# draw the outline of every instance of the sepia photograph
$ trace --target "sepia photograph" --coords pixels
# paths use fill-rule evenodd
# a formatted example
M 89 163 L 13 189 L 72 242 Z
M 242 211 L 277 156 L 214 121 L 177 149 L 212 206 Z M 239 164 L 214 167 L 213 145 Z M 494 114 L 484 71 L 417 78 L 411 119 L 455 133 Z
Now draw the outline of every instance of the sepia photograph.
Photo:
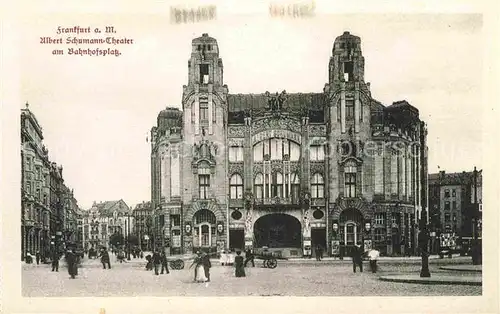
M 226 3 L 208 2 L 161 5 L 162 12 L 139 10 L 133 13 L 49 12 L 27 12 L 18 29 L 17 52 L 19 89 L 12 131 L 17 140 L 17 200 L 3 225 L 10 223 L 10 262 L 20 267 L 20 299 L 120 297 L 274 297 L 395 297 L 480 297 L 485 295 L 483 264 L 488 249 L 483 242 L 483 173 L 490 177 L 486 163 L 484 107 L 484 15 L 479 13 L 345 13 L 328 10 L 322 1 L 264 1 L 238 8 Z M 481 308 L 480 298 L 467 309 Z M 497 211 L 486 203 L 484 213 Z

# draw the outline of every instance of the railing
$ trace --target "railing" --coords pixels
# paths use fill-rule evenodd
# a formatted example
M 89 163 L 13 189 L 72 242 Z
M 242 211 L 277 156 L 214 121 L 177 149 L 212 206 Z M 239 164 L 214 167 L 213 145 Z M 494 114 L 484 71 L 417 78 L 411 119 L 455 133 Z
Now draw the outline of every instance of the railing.
M 299 198 L 295 198 L 289 197 L 285 198 L 281 197 L 275 197 L 271 198 L 255 199 L 254 203 L 257 205 L 277 205 L 281 204 L 288 205 L 299 205 L 300 203 Z

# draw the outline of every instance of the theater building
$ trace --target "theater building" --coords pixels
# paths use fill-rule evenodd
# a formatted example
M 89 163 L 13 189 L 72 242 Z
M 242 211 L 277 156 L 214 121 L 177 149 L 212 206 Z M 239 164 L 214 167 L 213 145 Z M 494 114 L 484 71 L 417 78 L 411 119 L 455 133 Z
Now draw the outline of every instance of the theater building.
M 152 203 L 155 209 L 155 243 L 169 246 L 171 251 L 191 252 L 199 249 L 214 251 L 226 248 L 236 249 L 268 247 L 282 256 L 302 256 L 319 244 L 331 255 L 348 254 L 353 245 L 360 244 L 366 249 L 375 247 L 388 256 L 415 252 L 416 228 L 425 199 L 426 157 L 426 125 L 420 120 L 418 110 L 406 101 L 397 101 L 388 107 L 371 97 L 370 84 L 365 82 L 363 57 L 360 38 L 347 32 L 335 39 L 329 64 L 329 76 L 321 93 L 288 93 L 284 90 L 254 94 L 231 94 L 223 79 L 223 64 L 216 39 L 205 34 L 192 40 L 192 51 L 188 64 L 189 82 L 183 87 L 182 110 L 169 107 L 159 113 L 157 124 L 151 132 Z

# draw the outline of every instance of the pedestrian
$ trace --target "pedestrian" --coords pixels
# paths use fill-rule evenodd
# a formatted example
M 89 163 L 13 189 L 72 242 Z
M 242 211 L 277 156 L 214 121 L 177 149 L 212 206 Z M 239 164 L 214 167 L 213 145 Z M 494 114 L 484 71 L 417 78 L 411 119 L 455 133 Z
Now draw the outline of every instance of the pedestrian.
M 153 269 L 153 265 L 152 256 L 148 254 L 145 259 L 147 260 L 146 269 L 147 271 L 148 269 L 148 271 Z
M 168 264 L 168 260 L 165 252 L 163 251 L 161 255 L 161 274 L 164 274 L 164 270 L 166 270 L 166 273 L 169 274 Z
M 159 267 L 161 263 L 161 257 L 159 253 L 155 250 L 153 253 L 152 259 L 155 273 L 155 275 L 159 275 Z
M 372 273 L 376 273 L 377 269 L 377 260 L 380 255 L 380 253 L 379 251 L 375 249 L 371 249 L 368 253 L 369 258 L 370 266 Z
M 235 276 L 238 277 L 244 277 L 246 276 L 244 267 L 244 263 L 243 258 L 240 251 L 238 251 L 236 252 L 237 256 L 235 258 Z
M 352 258 L 353 268 L 353 272 L 356 273 L 356 267 L 359 266 L 360 272 L 364 272 L 363 271 L 362 254 L 360 245 L 357 245 L 353 247 L 351 256 Z
M 106 264 L 108 265 L 108 269 L 110 269 L 111 268 L 110 263 L 110 257 L 108 251 L 106 249 L 102 249 L 101 254 L 101 262 L 103 266 L 104 269 L 106 269 Z
M 38 250 L 35 255 L 36 260 L 36 264 L 39 265 L 40 259 L 40 253 Z
M 193 261 L 193 262 L 190 267 L 190 268 L 194 266 L 194 282 L 200 281 L 198 279 L 202 277 L 205 278 L 204 273 L 203 276 L 201 276 L 197 273 L 201 272 L 205 272 L 201 269 L 203 269 L 202 265 L 201 252 L 199 251 L 196 252 L 196 256 Z
M 77 256 L 71 249 L 67 251 L 66 256 L 66 261 L 68 268 L 68 272 L 70 276 L 71 279 L 75 279 L 75 276 L 78 274 L 77 269 Z
M 251 260 L 252 266 L 253 267 L 255 267 L 254 259 L 254 255 L 251 249 L 250 248 L 245 252 L 245 256 L 244 267 L 247 267 L 248 262 L 250 262 Z
M 322 260 L 324 251 L 322 246 L 319 247 L 320 261 Z
M 57 251 L 58 250 L 54 250 L 51 257 L 52 261 L 52 272 L 56 271 L 57 273 L 58 271 L 59 265 L 59 261 L 60 257 Z
M 314 251 L 314 255 L 316 255 L 316 259 L 317 261 L 321 261 L 320 253 L 321 247 L 320 249 L 319 245 L 320 244 L 316 245 L 316 247 Z
M 345 243 L 344 242 L 340 242 L 339 255 L 339 260 L 343 260 L 345 247 Z
M 210 257 L 207 253 L 203 253 L 202 258 L 202 262 L 205 273 L 206 279 L 207 277 L 207 282 L 210 282 L 210 270 L 211 266 Z

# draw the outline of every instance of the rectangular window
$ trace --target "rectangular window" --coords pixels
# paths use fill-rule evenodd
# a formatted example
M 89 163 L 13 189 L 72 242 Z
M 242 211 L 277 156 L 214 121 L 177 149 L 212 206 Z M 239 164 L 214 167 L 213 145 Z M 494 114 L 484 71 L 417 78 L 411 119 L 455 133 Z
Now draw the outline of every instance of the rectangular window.
M 452 201 L 452 209 L 455 210 L 457 209 L 457 205 L 456 201 Z
M 200 82 L 203 84 L 208 84 L 209 82 L 209 65 L 207 64 L 200 64 Z
M 445 215 L 445 222 L 448 223 L 450 222 L 451 218 L 450 214 L 448 213 L 446 214 Z
M 448 198 L 450 197 L 450 193 L 449 189 L 446 189 L 444 193 L 446 195 L 443 197 Z
M 199 198 L 202 199 L 208 199 L 209 196 L 208 195 L 210 184 L 210 176 L 208 175 L 199 175 Z
M 239 146 L 231 146 L 229 149 L 229 161 L 232 162 L 236 162 L 243 161 L 243 147 Z
M 208 102 L 202 101 L 204 102 L 200 102 L 199 106 L 200 116 L 200 124 L 208 124 L 208 118 L 209 120 L 208 111 Z
M 345 197 L 356 197 L 356 173 L 345 173 Z
M 324 161 L 325 158 L 324 147 L 323 145 L 314 145 L 310 146 L 310 160 L 313 161 Z
M 180 226 L 180 215 L 171 215 L 172 225 L 173 226 Z
M 385 223 L 385 217 L 384 213 L 379 213 L 375 214 L 375 224 L 382 225 L 386 224 Z
M 444 207 L 445 210 L 450 210 L 450 202 L 448 201 L 446 201 Z
M 348 61 L 350 62 L 344 62 L 344 80 L 348 82 L 353 80 L 353 75 L 354 65 L 352 61 Z
M 386 233 L 386 229 L 384 228 L 377 228 L 375 229 L 374 240 L 376 242 L 384 242 Z
M 354 99 L 346 99 L 346 120 L 353 120 L 354 118 Z
M 452 197 L 456 197 L 456 189 L 452 189 Z
M 262 161 L 263 159 L 263 154 L 264 156 L 263 149 L 263 143 L 261 142 L 257 144 L 256 144 L 253 149 L 254 159 L 254 161 Z

